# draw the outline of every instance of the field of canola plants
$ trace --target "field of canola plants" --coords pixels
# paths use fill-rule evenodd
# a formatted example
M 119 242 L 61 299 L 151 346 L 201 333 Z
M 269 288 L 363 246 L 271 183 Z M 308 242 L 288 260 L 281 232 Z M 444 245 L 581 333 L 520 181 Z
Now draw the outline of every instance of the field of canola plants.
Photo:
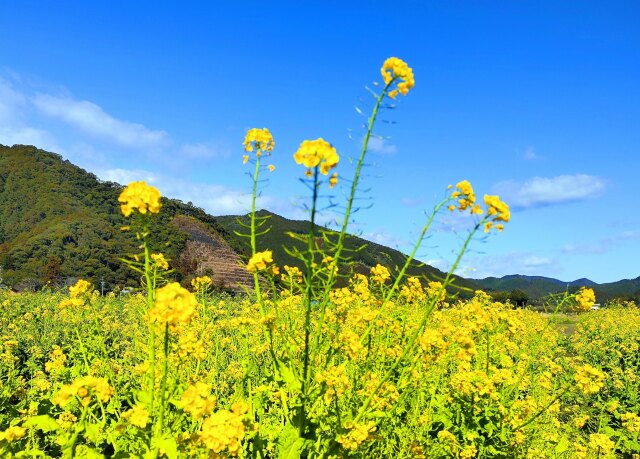
M 305 243 L 307 249 L 294 252 L 305 268 L 278 266 L 270 251 L 256 252 L 256 241 L 269 225 L 255 213 L 261 173 L 274 170 L 266 161 L 276 146 L 268 129 L 251 129 L 246 136 L 243 163 L 253 165 L 252 219 L 245 232 L 254 250 L 246 268 L 254 275 L 254 290 L 236 298 L 213 292 L 209 277 L 195 277 L 188 289 L 172 281 L 168 260 L 149 243 L 149 223 L 162 209 L 160 192 L 140 181 L 128 185 L 120 196 L 121 209 L 140 242 L 140 253 L 123 259 L 141 278 L 141 293 L 125 297 L 101 296 L 83 279 L 66 292 L 12 293 L 0 289 L 0 457 L 156 458 L 521 458 L 640 458 L 640 351 L 640 310 L 624 304 L 590 312 L 595 296 L 590 288 L 556 298 L 553 307 L 579 311 L 576 330 L 568 336 L 549 317 L 494 301 L 480 290 L 470 299 L 455 298 L 451 274 L 439 282 L 404 276 L 410 262 L 393 270 L 377 264 L 368 275 L 355 274 L 340 289 L 334 285 L 350 255 L 342 247 L 377 113 L 414 87 L 413 71 L 400 59 L 388 58 L 381 69 L 383 83 L 374 86 L 375 103 L 345 205 L 342 228 L 330 233 L 315 226 L 319 195 L 338 182 L 339 153 L 323 139 L 304 141 L 294 156 L 311 191 L 309 235 L 292 235 Z M 439 212 L 471 212 L 476 225 L 464 240 L 452 273 L 477 232 L 501 232 L 510 218 L 509 207 L 496 196 L 484 196 L 484 206 L 478 204 L 471 184 L 463 180 L 450 190 L 429 216 L 411 258 Z

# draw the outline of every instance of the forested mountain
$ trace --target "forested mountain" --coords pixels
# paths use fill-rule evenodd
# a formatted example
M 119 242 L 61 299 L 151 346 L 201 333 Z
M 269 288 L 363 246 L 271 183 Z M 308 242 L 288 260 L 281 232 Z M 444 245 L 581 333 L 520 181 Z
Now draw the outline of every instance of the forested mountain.
M 137 277 L 119 259 L 125 255 L 138 252 L 135 235 L 120 229 L 129 223 L 121 214 L 117 199 L 122 189 L 120 184 L 101 181 L 91 174 L 65 160 L 59 155 L 28 146 L 17 145 L 10 147 L 0 146 L 0 262 L 4 283 L 19 288 L 37 288 L 48 283 L 55 284 L 80 277 L 91 279 L 95 284 L 103 278 L 108 288 L 137 283 Z M 171 223 L 175 216 L 184 215 L 196 218 L 211 230 L 225 235 L 225 230 L 217 225 L 215 219 L 200 209 L 176 200 L 163 198 L 163 209 L 153 225 L 152 235 L 156 250 L 161 251 L 169 258 L 177 260 L 189 236 Z
M 138 244 L 132 232 L 120 231 L 129 222 L 121 215 L 117 199 L 123 187 L 117 183 L 101 181 L 94 175 L 70 163 L 57 154 L 44 151 L 32 146 L 17 145 L 10 147 L 0 145 L 0 253 L 1 281 L 15 288 L 38 288 L 46 284 L 57 285 L 80 278 L 90 279 L 97 285 L 104 279 L 108 291 L 117 286 L 138 285 L 138 279 L 120 259 L 126 254 L 138 253 Z M 224 272 L 228 278 L 218 278 L 221 285 L 229 286 L 246 274 L 235 269 L 250 252 L 248 239 L 237 236 L 236 231 L 247 232 L 240 222 L 248 223 L 248 216 L 211 216 L 201 209 L 174 199 L 163 198 L 163 208 L 152 225 L 152 242 L 154 250 L 162 252 L 169 258 L 177 280 L 186 280 L 209 269 Z M 549 294 L 588 286 L 595 289 L 598 301 L 603 302 L 612 297 L 640 298 L 640 277 L 601 285 L 584 278 L 570 282 L 539 276 L 510 275 L 501 278 L 471 279 L 457 278 L 455 284 L 460 287 L 459 293 L 469 294 L 478 287 L 489 292 L 534 300 Z M 258 250 L 271 249 L 278 264 L 302 266 L 301 262 L 287 253 L 284 248 L 297 246 L 302 250 L 302 243 L 291 238 L 287 233 L 303 235 L 308 231 L 309 222 L 290 220 L 264 210 L 259 212 L 259 217 L 266 217 L 271 230 L 258 239 Z M 350 265 L 341 267 L 342 273 L 366 272 L 379 262 L 394 270 L 402 265 L 407 257 L 398 251 L 349 234 L 345 243 L 345 254 L 350 260 Z M 446 275 L 433 267 L 415 262 L 408 273 L 430 279 L 441 279 Z

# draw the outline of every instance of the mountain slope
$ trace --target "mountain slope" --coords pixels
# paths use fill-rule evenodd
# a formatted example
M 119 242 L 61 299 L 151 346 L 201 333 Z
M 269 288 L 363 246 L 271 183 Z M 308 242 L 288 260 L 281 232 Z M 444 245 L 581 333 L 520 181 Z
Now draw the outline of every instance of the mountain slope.
M 305 248 L 303 243 L 292 238 L 286 233 L 293 233 L 299 235 L 306 235 L 309 229 L 309 221 L 291 220 L 264 210 L 257 212 L 258 216 L 267 218 L 267 226 L 272 229 L 265 235 L 257 238 L 257 249 L 260 251 L 269 249 L 273 251 L 274 259 L 277 264 L 281 266 L 288 265 L 303 268 L 302 262 L 285 251 L 285 247 L 289 248 L 296 247 L 301 250 Z M 345 240 L 345 250 L 344 254 L 348 257 L 354 271 L 368 274 L 371 267 L 379 263 L 388 267 L 393 273 L 402 267 L 407 257 L 397 250 L 348 234 Z M 250 242 L 248 238 L 237 236 L 237 232 L 246 233 L 247 229 L 243 225 L 249 224 L 249 215 L 242 216 L 222 216 L 216 217 L 217 221 L 238 245 L 243 245 L 248 252 L 250 248 Z M 439 280 L 444 279 L 446 273 L 428 265 L 415 261 L 408 271 L 409 275 L 422 276 L 431 280 Z M 455 285 L 459 286 L 466 295 L 479 288 L 474 281 L 456 277 Z M 318 231 L 331 231 L 319 226 Z M 343 274 L 349 271 L 342 269 Z
M 31 146 L 16 145 L 10 148 L 0 145 L 0 264 L 3 268 L 4 282 L 17 288 L 36 288 L 46 283 L 59 284 L 66 279 L 87 278 L 98 284 L 103 278 L 108 288 L 138 284 L 137 276 L 118 259 L 125 255 L 139 252 L 135 235 L 119 230 L 129 222 L 121 215 L 117 199 L 123 187 L 119 184 L 100 181 L 93 175 L 62 159 L 60 155 L 43 151 Z M 171 222 L 178 216 L 191 216 L 213 233 L 225 235 L 214 219 L 202 210 L 175 200 L 163 198 L 163 208 L 152 225 L 152 246 L 155 251 L 163 252 L 169 258 L 176 260 L 184 249 L 190 235 Z M 179 270 L 178 277 L 189 275 L 185 270 Z

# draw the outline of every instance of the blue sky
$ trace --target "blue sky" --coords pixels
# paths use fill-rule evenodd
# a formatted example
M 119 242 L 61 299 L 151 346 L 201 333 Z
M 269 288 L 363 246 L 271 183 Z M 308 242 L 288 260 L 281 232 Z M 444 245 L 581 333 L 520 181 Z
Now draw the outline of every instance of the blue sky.
M 304 172 L 291 158 L 302 140 L 322 137 L 334 144 L 342 158 L 338 172 L 348 178 L 353 170 L 347 159 L 359 153 L 365 120 L 354 107 L 368 114 L 373 102 L 364 87 L 380 80 L 379 67 L 388 56 L 399 56 L 414 69 L 416 86 L 392 111 L 384 112 L 376 133 L 384 137 L 371 146 L 362 204 L 352 230 L 372 240 L 408 251 L 428 213 L 449 184 L 468 179 L 478 195 L 498 193 L 512 208 L 512 220 L 503 233 L 475 240 L 459 271 L 469 277 L 512 274 L 546 275 L 568 281 L 583 277 L 603 282 L 640 276 L 640 216 L 636 208 L 640 142 L 640 5 L 636 2 L 440 2 L 340 2 L 327 0 L 295 2 L 3 2 L 0 6 L 0 144 L 31 144 L 55 152 L 103 178 L 120 182 L 146 178 L 166 195 L 190 201 L 215 215 L 244 213 L 249 185 L 242 162 L 242 139 L 250 127 L 269 127 L 277 142 L 272 161 L 277 168 L 263 190 L 262 206 L 291 218 L 303 218 L 306 190 L 298 180 Z M 470 221 L 444 214 L 419 253 L 420 258 L 444 269 L 452 262 Z M 334 200 L 341 203 L 345 189 L 337 187 Z

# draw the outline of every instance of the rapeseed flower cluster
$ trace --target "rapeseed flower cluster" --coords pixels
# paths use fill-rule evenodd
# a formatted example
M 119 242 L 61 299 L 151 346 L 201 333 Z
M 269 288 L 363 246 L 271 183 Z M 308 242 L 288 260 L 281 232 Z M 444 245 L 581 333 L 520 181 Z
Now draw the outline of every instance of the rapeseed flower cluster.
M 381 70 L 381 74 L 386 85 L 388 86 L 397 81 L 396 89 L 391 90 L 388 94 L 390 98 L 395 99 L 398 93 L 402 94 L 404 96 L 408 95 L 409 90 L 413 88 L 415 84 L 414 75 L 412 69 L 402 60 L 396 57 L 389 57 L 383 64 Z
M 488 221 L 485 225 L 484 231 L 487 232 L 495 225 L 495 227 L 498 231 L 502 231 L 504 227 L 502 223 L 494 224 L 497 222 L 508 222 L 510 219 L 510 210 L 507 204 L 500 200 L 497 195 L 485 195 L 484 198 L 485 205 L 487 206 L 487 213 L 489 217 L 492 217 L 491 221 Z
M 125 217 L 130 216 L 135 209 L 142 214 L 151 213 L 159 213 L 161 206 L 161 193 L 154 187 L 147 185 L 145 181 L 131 182 L 122 192 L 117 200 L 121 203 L 121 211 Z
M 156 267 L 162 270 L 168 270 L 169 266 L 168 261 L 167 261 L 162 253 L 152 253 L 150 257 Z
M 304 140 L 294 155 L 295 163 L 304 165 L 307 169 L 307 176 L 311 176 L 311 169 L 319 166 L 320 173 L 324 175 L 328 175 L 329 171 L 337 166 L 339 161 L 339 156 L 333 146 L 321 138 L 314 140 Z M 334 174 L 336 182 L 337 184 L 337 175 Z
M 372 267 L 370 271 L 372 280 L 377 283 L 384 284 L 391 277 L 388 269 L 384 266 L 380 264 L 375 265 L 377 266 Z
M 91 283 L 83 279 L 79 279 L 74 286 L 69 287 L 69 293 L 71 298 L 77 298 L 81 296 L 86 293 L 91 293 L 92 287 Z
M 148 316 L 150 323 L 156 323 L 162 325 L 166 323 L 171 326 L 188 323 L 191 319 L 197 306 L 197 301 L 194 295 L 176 282 L 172 282 L 157 290 L 154 307 L 148 311 Z
M 54 403 L 62 407 L 66 406 L 74 397 L 78 398 L 81 405 L 85 407 L 89 405 L 93 399 L 98 400 L 103 403 L 108 402 L 114 392 L 113 388 L 111 387 L 106 379 L 89 375 L 76 379 L 72 384 L 63 386 L 53 400 Z
M 576 305 L 576 309 L 580 311 L 586 311 L 590 310 L 595 303 L 596 299 L 594 290 L 586 287 L 582 287 L 575 296 Z
M 217 454 L 221 453 L 226 450 L 231 456 L 236 456 L 240 453 L 241 443 L 250 424 L 246 416 L 249 409 L 249 405 L 245 403 L 239 402 L 232 404 L 231 411 L 225 410 L 219 410 L 208 417 L 203 421 L 201 429 L 198 436 L 200 442 L 204 444 L 208 449 Z
M 269 156 L 275 147 L 275 142 L 271 133 L 267 128 L 252 128 L 247 133 L 243 143 L 245 152 L 251 152 L 255 151 L 258 158 L 263 155 Z M 244 164 L 248 161 L 248 155 L 244 155 L 243 159 Z
M 476 197 L 472 185 L 466 180 L 456 183 L 456 190 L 450 196 L 455 199 L 458 198 L 458 210 L 463 211 L 470 210 L 472 214 L 482 214 L 483 212 L 481 208 L 477 205 L 475 205 Z M 450 211 L 455 210 L 455 206 L 453 205 L 449 206 Z
M 588 364 L 586 364 L 581 366 L 577 369 L 575 378 L 577 386 L 580 390 L 586 394 L 593 394 L 598 392 L 604 385 L 605 376 L 603 372 Z
M 212 413 L 216 406 L 217 398 L 211 394 L 211 386 L 205 383 L 198 381 L 187 388 L 184 392 L 180 400 L 179 404 L 182 409 L 190 414 L 195 419 L 201 419 L 208 414 Z
M 279 274 L 279 269 L 274 263 L 272 250 L 266 250 L 261 252 L 258 252 L 251 257 L 247 265 L 247 271 L 252 273 L 256 273 L 260 271 L 267 271 L 274 275 Z
M 211 278 L 208 276 L 199 276 L 191 280 L 191 284 L 193 288 L 196 292 L 204 291 L 212 286 L 213 282 Z

